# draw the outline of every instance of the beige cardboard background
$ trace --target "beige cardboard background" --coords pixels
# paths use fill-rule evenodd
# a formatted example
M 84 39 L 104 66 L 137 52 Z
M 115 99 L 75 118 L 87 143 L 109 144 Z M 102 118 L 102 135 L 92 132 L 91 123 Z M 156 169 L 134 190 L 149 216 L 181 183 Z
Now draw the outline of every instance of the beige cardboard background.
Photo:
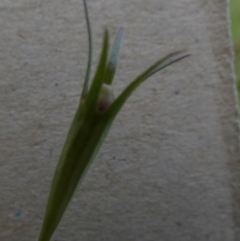
M 104 28 L 108 27 L 113 38 L 120 25 L 125 29 L 118 70 L 114 84 L 116 96 L 137 75 L 160 57 L 174 50 L 186 48 L 193 56 L 154 76 L 136 91 L 119 114 L 107 139 L 84 181 L 78 190 L 53 239 L 57 241 L 96 241 L 131 240 L 152 241 L 160 240 L 167 241 L 206 241 L 236 241 L 240 224 L 239 211 L 239 133 L 234 88 L 231 47 L 228 30 L 227 1 L 187 0 L 133 0 L 129 1 L 113 0 L 88 0 L 93 31 L 94 43 L 94 64 L 98 58 Z M 0 0 L 0 61 L 1 83 L 0 142 L 0 241 L 32 241 L 37 239 L 41 224 L 52 175 L 69 126 L 78 103 L 87 60 L 87 37 L 82 2 L 78 0 Z

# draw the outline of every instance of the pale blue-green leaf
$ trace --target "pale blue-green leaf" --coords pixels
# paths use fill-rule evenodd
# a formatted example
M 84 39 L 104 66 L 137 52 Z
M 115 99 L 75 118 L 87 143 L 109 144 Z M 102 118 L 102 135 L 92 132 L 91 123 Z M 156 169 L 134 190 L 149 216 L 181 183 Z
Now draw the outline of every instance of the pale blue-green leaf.
M 106 68 L 106 72 L 105 76 L 104 83 L 111 85 L 112 83 L 115 73 L 117 65 L 118 58 L 121 42 L 123 34 L 123 28 L 120 28 L 118 31 L 117 35 L 114 42 L 113 46 L 108 63 Z

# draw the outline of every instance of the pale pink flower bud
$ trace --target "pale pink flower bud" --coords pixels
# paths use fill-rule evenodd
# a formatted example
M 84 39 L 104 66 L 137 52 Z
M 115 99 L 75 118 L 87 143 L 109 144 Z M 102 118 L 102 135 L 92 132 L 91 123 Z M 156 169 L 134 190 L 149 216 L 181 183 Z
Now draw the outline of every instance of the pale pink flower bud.
M 114 96 L 112 88 L 112 86 L 104 83 L 101 88 L 98 99 L 97 104 L 97 110 L 100 112 L 105 112 L 114 101 Z

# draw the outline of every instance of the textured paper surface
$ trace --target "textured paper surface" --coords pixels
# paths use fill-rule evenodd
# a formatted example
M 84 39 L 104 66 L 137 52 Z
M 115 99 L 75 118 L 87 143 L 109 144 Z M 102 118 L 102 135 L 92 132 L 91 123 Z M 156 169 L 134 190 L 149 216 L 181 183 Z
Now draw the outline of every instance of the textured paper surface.
M 76 194 L 52 240 L 59 241 L 121 241 L 157 241 L 193 241 L 239 241 L 238 231 L 240 226 L 239 206 L 240 198 L 239 133 L 234 88 L 231 47 L 228 29 L 227 1 L 185 0 L 133 0 L 129 1 L 113 0 L 88 0 L 93 29 L 94 45 L 94 65 L 98 59 L 104 27 L 108 27 L 112 40 L 119 26 L 124 27 L 124 36 L 117 73 L 114 85 L 116 96 L 135 77 L 148 66 L 162 56 L 172 51 L 187 48 L 191 57 L 154 76 L 141 86 L 128 101 L 117 118 L 109 135 L 98 156 Z M 0 70 L 1 74 L 0 151 L 0 241 L 35 241 L 39 233 L 51 180 L 66 134 L 79 100 L 87 61 L 87 35 L 81 0 L 0 0 Z

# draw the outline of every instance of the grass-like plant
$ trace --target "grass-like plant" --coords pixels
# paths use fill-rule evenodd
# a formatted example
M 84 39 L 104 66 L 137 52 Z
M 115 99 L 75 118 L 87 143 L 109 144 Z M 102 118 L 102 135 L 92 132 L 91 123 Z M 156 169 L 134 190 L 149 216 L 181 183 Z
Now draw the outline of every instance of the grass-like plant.
M 181 51 L 174 52 L 169 54 L 158 61 L 141 74 L 127 86 L 125 90 L 115 99 L 113 95 L 112 84 L 117 64 L 118 55 L 123 32 L 123 28 L 120 28 L 114 43 L 109 59 L 108 58 L 109 40 L 108 31 L 105 29 L 101 55 L 96 72 L 89 88 L 89 82 L 92 60 L 92 42 L 91 31 L 87 7 L 86 0 L 83 0 L 88 32 L 89 52 L 88 61 L 84 84 L 79 105 L 72 123 L 57 166 L 53 178 L 42 227 L 38 241 L 49 241 L 60 221 L 73 195 L 76 188 L 86 173 L 104 140 L 114 119 L 128 98 L 137 87 L 144 81 L 157 72 L 176 62 L 189 56 Z

